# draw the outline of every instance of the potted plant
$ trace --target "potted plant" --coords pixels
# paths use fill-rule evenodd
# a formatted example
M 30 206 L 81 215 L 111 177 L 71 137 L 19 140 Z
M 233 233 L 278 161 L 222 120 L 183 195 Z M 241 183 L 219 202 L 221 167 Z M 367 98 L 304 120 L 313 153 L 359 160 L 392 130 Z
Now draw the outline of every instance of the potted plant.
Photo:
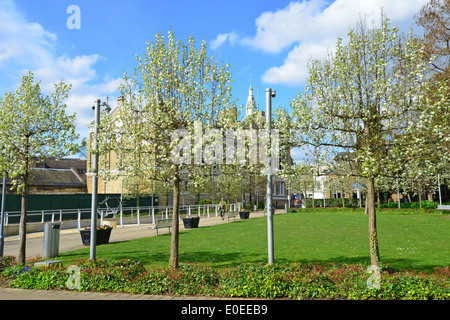
M 249 219 L 250 210 L 249 212 L 249 210 L 244 208 L 243 210 L 239 211 L 240 219 Z
M 113 228 L 112 226 L 106 225 L 100 225 L 96 227 L 96 245 L 106 244 L 109 243 L 110 235 Z M 83 229 L 84 230 L 79 230 L 83 244 L 83 245 L 90 246 L 91 228 L 90 226 Z
M 199 224 L 200 217 L 198 216 L 196 217 L 192 215 L 189 215 L 184 218 L 183 217 L 183 221 L 184 227 L 188 229 L 193 228 L 197 228 Z

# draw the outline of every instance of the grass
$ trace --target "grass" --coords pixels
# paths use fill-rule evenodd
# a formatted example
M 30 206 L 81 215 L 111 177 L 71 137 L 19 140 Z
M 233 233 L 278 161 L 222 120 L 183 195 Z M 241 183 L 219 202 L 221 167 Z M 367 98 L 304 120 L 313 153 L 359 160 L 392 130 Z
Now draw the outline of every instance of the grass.
M 341 210 L 317 209 L 299 213 L 278 214 L 274 216 L 274 242 L 275 262 L 284 263 L 298 262 L 302 263 L 317 262 L 322 263 L 369 264 L 368 233 L 367 218 L 362 210 Z M 381 262 L 394 267 L 430 271 L 436 268 L 450 265 L 450 220 L 448 215 L 432 213 L 419 213 L 409 210 L 382 210 L 377 213 L 377 221 Z M 180 232 L 179 258 L 181 262 L 206 264 L 214 268 L 233 267 L 247 262 L 254 263 L 267 261 L 267 221 L 264 217 L 189 230 Z M 101 258 L 138 260 L 147 266 L 167 266 L 170 254 L 170 235 L 138 239 L 98 246 L 96 250 L 97 257 Z M 79 250 L 62 253 L 60 257 L 65 263 L 89 258 L 89 247 Z

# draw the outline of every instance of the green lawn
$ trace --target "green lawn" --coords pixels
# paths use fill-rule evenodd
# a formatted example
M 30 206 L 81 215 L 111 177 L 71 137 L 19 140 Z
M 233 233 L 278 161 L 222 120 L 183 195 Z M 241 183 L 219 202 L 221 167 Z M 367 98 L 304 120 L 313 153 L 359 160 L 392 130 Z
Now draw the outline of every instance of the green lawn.
M 316 210 L 308 212 L 281 214 L 274 215 L 274 240 L 275 262 L 363 263 L 369 264 L 368 233 L 367 218 L 361 210 L 338 211 L 334 210 Z M 397 267 L 430 271 L 437 266 L 441 267 L 450 265 L 450 219 L 448 215 L 429 213 L 413 213 L 409 210 L 400 211 L 384 210 L 377 213 L 377 219 L 381 259 L 382 263 Z M 204 263 L 216 267 L 234 266 L 246 262 L 267 262 L 267 219 L 258 218 L 184 231 L 180 233 L 180 262 Z M 167 265 L 170 253 L 170 235 L 158 236 L 111 244 L 97 247 L 97 257 L 105 257 L 113 259 L 122 259 L 127 258 L 138 260 L 147 265 Z M 89 247 L 79 250 L 61 254 L 61 258 L 66 262 L 78 259 L 85 259 L 89 257 Z

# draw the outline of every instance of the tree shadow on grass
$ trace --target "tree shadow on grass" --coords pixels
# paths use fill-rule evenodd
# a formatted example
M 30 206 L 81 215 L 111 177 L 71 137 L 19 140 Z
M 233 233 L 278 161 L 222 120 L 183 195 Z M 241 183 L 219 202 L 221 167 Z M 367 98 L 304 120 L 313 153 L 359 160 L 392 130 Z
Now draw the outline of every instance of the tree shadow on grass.
M 213 266 L 228 267 L 236 266 L 244 262 L 249 262 L 248 257 L 244 258 L 242 254 L 238 253 L 227 253 L 219 254 L 215 252 L 204 251 L 200 252 L 179 253 L 179 263 L 196 263 L 205 264 Z M 129 259 L 137 260 L 141 262 L 145 265 L 165 265 L 169 263 L 170 255 L 170 251 L 164 252 L 152 252 L 149 248 L 149 250 L 142 249 L 144 250 L 138 250 L 123 252 L 108 252 L 108 258 L 116 260 Z M 98 258 L 103 255 L 98 254 Z M 70 257 L 68 254 L 66 257 Z
M 353 264 L 358 265 L 363 265 L 370 266 L 370 256 L 356 256 L 352 257 L 344 256 L 339 256 L 327 259 L 299 259 L 296 261 L 289 260 L 284 258 L 275 259 L 275 262 L 280 263 L 296 263 L 294 262 L 305 264 L 319 264 L 323 265 L 328 264 L 344 264 L 349 265 Z M 386 258 L 381 261 L 381 267 L 397 270 L 403 269 L 410 270 L 417 270 L 425 272 L 431 272 L 435 270 L 437 266 L 433 265 L 424 265 L 416 266 L 418 260 L 410 259 L 392 259 Z M 439 268 L 445 266 L 438 266 Z
M 189 251 L 185 247 L 180 247 L 179 260 L 180 263 L 195 263 L 206 264 L 215 267 L 234 267 L 244 263 L 267 263 L 267 255 L 259 253 L 252 254 L 236 251 L 228 252 L 206 251 Z M 151 248 L 147 246 L 133 250 L 122 250 L 118 248 L 115 250 L 102 250 L 103 245 L 97 247 L 97 256 L 120 260 L 125 259 L 137 260 L 146 265 L 168 265 L 170 257 L 170 234 L 163 234 L 158 237 L 168 238 L 168 247 Z M 370 265 L 370 256 L 347 256 L 343 255 L 327 258 L 290 259 L 286 257 L 277 257 L 275 250 L 275 263 L 291 263 L 314 264 L 347 264 Z M 382 258 L 382 266 L 386 266 L 390 268 L 416 270 L 427 272 L 432 272 L 437 267 L 434 265 L 417 265 L 419 261 L 414 259 Z M 62 254 L 64 260 L 75 259 L 85 253 L 87 258 L 89 257 L 89 248 L 82 249 Z M 125 244 L 129 241 L 118 241 L 108 244 L 112 246 Z M 187 234 L 184 232 L 180 232 L 180 238 Z M 85 252 L 79 252 L 83 249 Z
M 179 263 L 196 263 L 209 265 L 213 267 L 235 267 L 244 263 L 267 263 L 267 257 L 256 254 L 248 254 L 237 252 L 228 252 L 220 253 L 209 251 L 196 251 L 192 252 L 179 252 Z M 170 257 L 170 249 L 165 252 L 159 251 L 152 251 L 151 248 L 144 248 L 141 250 L 108 252 L 105 256 L 114 260 L 130 259 L 139 261 L 145 265 L 168 265 Z M 370 258 L 367 256 L 355 256 L 353 257 L 341 256 L 325 259 L 299 259 L 293 260 L 285 258 L 275 258 L 274 262 L 282 264 L 294 263 L 309 264 L 318 264 L 322 265 L 333 264 L 344 264 L 349 265 L 353 264 L 370 266 Z M 382 266 L 397 270 L 404 269 L 413 270 L 417 270 L 425 272 L 432 272 L 436 269 L 436 265 L 429 265 L 413 266 L 417 261 L 410 259 L 386 259 L 382 261 Z M 69 259 L 80 256 L 80 252 L 63 253 L 64 259 Z M 97 258 L 104 256 L 101 251 L 98 251 Z M 85 258 L 90 256 L 88 251 Z

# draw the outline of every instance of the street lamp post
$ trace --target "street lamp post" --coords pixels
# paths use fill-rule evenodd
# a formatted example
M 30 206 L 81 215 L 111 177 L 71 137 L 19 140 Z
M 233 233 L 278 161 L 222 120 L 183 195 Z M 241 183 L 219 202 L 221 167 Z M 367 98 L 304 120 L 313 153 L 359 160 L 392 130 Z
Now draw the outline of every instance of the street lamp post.
M 271 264 L 274 262 L 274 251 L 273 228 L 273 210 L 272 187 L 272 161 L 271 134 L 271 114 L 272 112 L 271 99 L 276 96 L 276 91 L 269 88 L 266 91 L 266 133 L 268 138 L 267 141 L 267 162 L 266 197 L 267 221 L 268 247 L 268 263 Z
M 105 106 L 108 111 L 110 110 L 108 105 L 104 101 L 103 103 L 98 99 L 93 109 L 95 110 L 94 133 L 93 139 L 94 153 L 93 158 L 92 181 L 92 189 L 91 212 L 91 222 L 90 245 L 90 260 L 94 261 L 96 257 L 96 229 L 97 219 L 98 197 L 98 148 L 98 127 L 100 120 L 100 110 L 101 106 Z

